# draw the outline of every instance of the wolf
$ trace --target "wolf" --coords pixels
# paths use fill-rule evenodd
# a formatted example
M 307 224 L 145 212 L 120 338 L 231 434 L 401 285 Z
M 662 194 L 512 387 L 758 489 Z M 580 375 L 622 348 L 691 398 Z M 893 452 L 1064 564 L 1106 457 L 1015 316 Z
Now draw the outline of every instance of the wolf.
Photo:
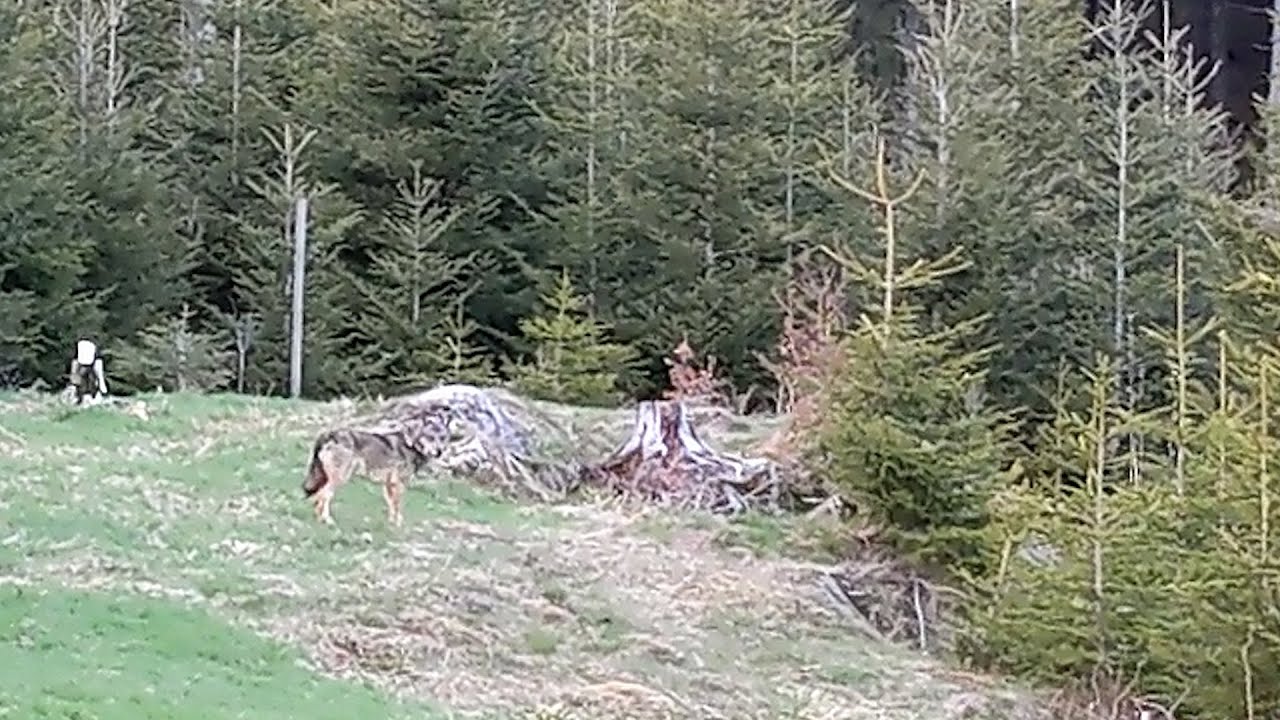
M 316 517 L 322 523 L 334 525 L 330 507 L 335 491 L 355 475 L 361 475 L 381 484 L 389 522 L 397 527 L 403 523 L 402 503 L 406 482 L 431 458 L 415 445 L 402 428 L 347 428 L 324 431 L 318 436 L 313 446 L 310 463 L 302 485 L 305 496 L 313 501 Z

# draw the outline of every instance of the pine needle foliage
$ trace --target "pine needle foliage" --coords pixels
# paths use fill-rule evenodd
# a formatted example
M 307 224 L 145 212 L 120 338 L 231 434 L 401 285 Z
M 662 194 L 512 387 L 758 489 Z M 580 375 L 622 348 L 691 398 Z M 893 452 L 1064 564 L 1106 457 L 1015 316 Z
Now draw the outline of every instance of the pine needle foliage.
M 1008 438 L 1006 417 L 984 405 L 982 394 L 984 354 L 960 349 L 974 332 L 974 323 L 963 323 L 947 331 L 923 332 L 913 310 L 899 307 L 891 332 L 867 319 L 844 340 L 843 355 L 849 362 L 834 384 L 823 415 L 829 419 L 819 433 L 818 450 L 825 460 L 826 477 L 884 528 L 884 537 L 921 565 L 948 572 L 982 573 L 985 569 L 980 538 L 991 518 L 988 506 L 993 492 L 1003 481 Z
M 459 302 L 454 305 L 453 312 L 442 319 L 437 330 L 435 351 L 433 355 L 433 364 L 439 368 L 439 378 L 441 382 L 485 385 L 494 383 L 498 378 L 490 353 L 474 339 L 482 330 L 480 325 L 466 315 L 464 303 Z
M 585 299 L 576 292 L 568 274 L 564 271 L 551 291 L 541 297 L 542 313 L 520 322 L 521 330 L 533 347 L 533 360 L 510 365 L 508 374 L 517 390 L 536 398 L 558 402 L 600 406 L 614 404 L 621 398 L 616 386 L 619 376 L 635 358 L 630 347 L 607 340 L 608 327 L 585 310 Z
M 1134 483 L 1121 439 L 1157 423 L 1173 424 L 1163 411 L 1138 414 L 1125 409 L 1115 390 L 1114 365 L 1104 356 L 1085 377 L 1088 394 L 1084 411 L 1070 390 L 1058 399 L 1058 415 L 1043 428 L 1049 437 L 1023 483 L 998 491 L 986 551 L 997 570 L 975 585 L 962 648 L 972 662 L 1041 682 L 1058 683 L 1064 676 L 1125 678 L 1164 704 L 1179 703 L 1178 717 L 1253 717 L 1248 708 L 1275 707 L 1275 644 L 1262 639 L 1274 622 L 1275 557 L 1270 538 L 1275 517 L 1269 499 L 1276 491 L 1265 460 L 1274 449 L 1267 424 L 1265 375 L 1248 360 L 1223 353 L 1232 365 L 1216 408 L 1213 395 L 1201 387 L 1190 392 L 1187 405 L 1196 409 L 1194 431 L 1184 435 L 1183 483 L 1174 482 L 1179 467 L 1173 456 L 1146 456 L 1141 480 Z
M 179 313 L 151 324 L 142 330 L 135 341 L 122 344 L 117 350 L 109 371 L 114 385 L 117 378 L 124 387 L 140 390 L 148 390 L 158 387 L 171 391 L 186 392 L 205 392 L 225 389 L 235 375 L 234 355 L 226 347 L 222 335 L 203 331 L 194 325 L 194 311 L 184 305 Z

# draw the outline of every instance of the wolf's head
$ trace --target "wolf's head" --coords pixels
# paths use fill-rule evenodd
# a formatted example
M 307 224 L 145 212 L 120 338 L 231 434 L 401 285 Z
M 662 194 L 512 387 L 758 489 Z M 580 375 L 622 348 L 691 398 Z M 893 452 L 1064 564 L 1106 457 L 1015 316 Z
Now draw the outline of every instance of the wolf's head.
M 310 462 L 302 486 L 305 496 L 310 498 L 330 481 L 329 475 L 326 469 L 322 451 L 335 440 L 335 434 L 331 432 L 325 432 L 318 437 L 314 444 Z

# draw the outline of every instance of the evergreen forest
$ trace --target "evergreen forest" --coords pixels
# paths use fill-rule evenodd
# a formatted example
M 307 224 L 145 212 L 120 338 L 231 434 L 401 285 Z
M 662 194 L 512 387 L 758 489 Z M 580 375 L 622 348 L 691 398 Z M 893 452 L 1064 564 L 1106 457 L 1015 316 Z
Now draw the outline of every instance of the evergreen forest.
M 803 455 L 880 527 L 898 552 L 956 588 L 954 655 L 971 666 L 1053 686 L 1114 687 L 1190 718 L 1259 718 L 1280 712 L 1280 475 L 1270 457 L 1280 442 L 1280 152 L 1263 140 L 1280 115 L 1258 61 L 1256 83 L 1229 61 L 1231 38 L 1175 0 L 1002 0 L 909 0 L 859 3 L 789 0 L 11 0 L 0 5 L 0 386 L 61 388 L 77 337 L 101 344 L 113 394 L 155 389 L 287 394 L 296 201 L 308 201 L 302 397 L 380 396 L 441 381 L 511 383 L 530 394 L 573 404 L 614 405 L 661 394 L 671 350 L 684 341 L 716 363 L 730 398 L 745 411 L 804 415 Z M 1226 25 L 1268 38 L 1266 14 L 1240 15 Z

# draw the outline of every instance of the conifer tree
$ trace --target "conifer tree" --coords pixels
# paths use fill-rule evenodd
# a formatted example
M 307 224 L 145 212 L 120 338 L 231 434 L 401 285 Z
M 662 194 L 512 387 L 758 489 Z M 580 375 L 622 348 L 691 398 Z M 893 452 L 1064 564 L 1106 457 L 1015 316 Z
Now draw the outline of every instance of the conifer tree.
M 762 15 L 755 4 L 737 1 L 710 5 L 682 0 L 637 4 L 629 19 L 628 63 L 635 64 L 622 83 L 636 100 L 626 117 L 628 155 L 614 173 L 622 185 L 612 190 L 630 212 L 629 226 L 619 232 L 636 263 L 662 266 L 662 273 L 646 273 L 619 266 L 619 281 L 609 287 L 614 312 L 608 318 L 646 353 L 656 357 L 687 335 L 692 343 L 727 361 L 737 383 L 748 384 L 764 378 L 752 351 L 770 342 L 777 314 L 768 299 L 802 230 L 816 238 L 818 210 L 828 199 L 798 181 L 800 171 L 812 162 L 817 140 L 825 134 L 829 140 L 837 126 L 840 68 L 833 65 L 836 49 L 827 45 L 840 19 L 825 6 L 782 5 Z
M 1109 348 L 1118 369 L 1116 377 L 1125 403 L 1130 410 L 1135 409 L 1139 391 L 1137 350 L 1132 343 L 1131 322 L 1137 313 L 1133 306 L 1133 285 L 1138 263 L 1137 253 L 1144 249 L 1151 251 L 1150 245 L 1134 237 L 1135 195 L 1143 178 L 1135 173 L 1141 140 L 1153 136 L 1152 105 L 1138 102 L 1145 93 L 1155 90 L 1149 66 L 1132 52 L 1141 31 L 1142 20 L 1151 7 L 1149 1 L 1145 0 L 1137 13 L 1118 0 L 1112 0 L 1094 31 L 1102 46 L 1102 57 L 1096 64 L 1098 101 L 1097 136 L 1090 138 L 1092 146 L 1106 160 L 1097 170 L 1096 194 L 1110 216 L 1110 244 L 1111 295 Z M 1129 450 L 1135 451 L 1136 438 L 1129 437 Z
M 1198 110 L 1200 68 L 1183 50 L 1179 32 L 1166 27 L 1160 37 L 1143 36 L 1144 23 L 1160 6 L 1148 0 L 1133 8 L 1122 2 L 1110 2 L 1092 29 L 1099 43 L 1099 57 L 1083 66 L 1095 92 L 1088 141 L 1097 152 L 1086 154 L 1090 192 L 1106 213 L 1094 218 L 1098 232 L 1108 226 L 1110 293 L 1108 345 L 1118 367 L 1117 381 L 1128 409 L 1147 408 L 1162 401 L 1163 389 L 1152 378 L 1158 350 L 1142 337 L 1142 326 L 1171 327 L 1175 305 L 1168 280 L 1178 244 L 1184 245 L 1184 259 L 1197 269 L 1211 270 L 1203 253 L 1188 251 L 1198 198 L 1222 190 L 1230 179 L 1232 156 L 1217 149 L 1223 135 L 1222 114 Z M 1141 455 L 1143 438 L 1136 435 L 1125 439 L 1131 461 Z M 1137 478 L 1137 465 L 1129 469 Z
M 100 291 L 106 312 L 106 332 L 115 337 L 129 337 L 150 322 L 154 315 L 175 311 L 188 296 L 189 240 L 174 231 L 171 190 L 172 166 L 146 142 L 152 129 L 154 89 L 140 80 L 153 44 L 148 32 L 149 8 L 124 0 L 96 0 L 82 3 L 53 3 L 49 17 L 63 61 L 56 64 L 52 79 L 77 121 L 78 137 L 74 177 L 85 198 L 76 216 L 81 231 L 95 240 L 97 261 L 85 280 L 86 286 Z
M 626 51 L 634 41 L 633 0 L 585 0 L 569 4 L 559 19 L 549 66 L 549 86 L 546 107 L 537 104 L 540 119 L 548 130 L 547 142 L 541 155 L 542 173 L 551 181 L 552 202 L 540 219 L 539 229 L 548 235 L 545 248 L 530 259 L 566 269 L 584 279 L 584 290 L 592 307 L 608 312 L 617 273 L 600 259 L 625 253 L 628 249 L 620 242 L 626 231 L 618 189 L 623 180 L 619 175 L 634 151 L 639 130 L 628 110 L 642 101 L 634 84 L 634 54 Z
M 1114 458 L 1108 453 L 1118 424 L 1108 363 L 1103 357 L 1093 372 L 1085 371 L 1090 395 L 1085 413 L 1073 411 L 1067 397 L 1056 397 L 1059 413 L 1043 431 L 1052 436 L 1024 481 L 998 492 L 1000 510 L 991 529 L 1000 561 L 986 588 L 990 594 L 975 604 L 968 618 L 981 633 L 969 650 L 983 655 L 986 663 L 1026 676 L 1049 675 L 1075 677 L 1098 666 L 1111 647 L 1108 632 L 1110 561 L 1106 543 L 1107 520 L 1115 518 L 1103 489 L 1114 476 Z M 1073 529 L 1073 523 L 1089 530 L 1083 532 Z
M 1054 172 L 1053 161 L 1040 147 L 1023 145 L 1018 129 L 1047 112 L 1044 97 L 1028 97 L 1033 91 L 1013 79 L 1020 69 L 1010 53 L 1008 37 L 999 22 L 1003 4 L 991 1 L 962 3 L 951 0 L 942 3 L 922 2 L 915 5 L 918 26 L 903 50 L 907 73 L 900 93 L 908 118 L 899 133 L 902 138 L 901 162 L 923 173 L 924 182 L 903 223 L 919 246 L 910 249 L 930 256 L 956 244 L 964 247 L 972 265 L 923 293 L 920 303 L 929 308 L 937 327 L 946 327 L 956 319 L 990 312 L 997 323 L 983 332 L 978 341 L 983 345 L 1001 341 L 1006 327 L 1032 322 L 1019 316 L 1028 306 L 1007 300 L 1025 278 L 1018 275 L 1030 244 L 1039 258 L 1059 253 L 1053 238 L 1033 236 L 1039 229 L 1026 210 L 1050 199 L 1053 186 L 1038 181 Z M 1002 358 L 995 358 L 997 377 L 1004 374 Z M 1066 138 L 1060 134 L 1049 142 L 1061 144 Z M 1033 46 L 1033 52 L 1046 55 L 1045 49 Z M 1036 57 L 1036 61 L 1053 61 L 1054 57 Z M 1028 82 L 1041 82 L 1039 75 Z
M 105 315 L 97 293 L 86 288 L 85 278 L 93 269 L 96 241 L 79 222 L 87 197 L 78 180 L 72 150 L 75 146 L 77 126 L 69 107 L 48 91 L 48 77 L 43 68 L 55 59 L 58 49 L 44 30 L 49 20 L 45 8 L 9 4 L 0 10 L 0 181 L 0 293 L 0 372 L 7 382 L 60 382 L 66 371 L 62 350 L 78 332 L 100 336 Z
M 289 275 L 292 265 L 294 207 L 297 197 L 302 194 L 307 165 L 301 158 L 308 144 L 314 140 L 315 130 L 300 134 L 288 123 L 278 134 L 264 133 L 280 155 L 277 168 L 272 172 L 259 171 L 245 177 L 246 186 L 259 196 L 250 216 L 245 207 L 237 213 L 237 235 L 229 245 L 233 253 L 228 261 L 236 306 L 260 316 L 262 325 L 256 341 L 257 347 L 248 373 L 249 385 L 255 392 L 270 392 L 286 387 L 287 374 L 289 325 Z
M 1221 457 L 1229 465 L 1211 477 L 1215 483 L 1214 501 L 1202 521 L 1215 554 L 1215 592 L 1202 594 L 1205 634 L 1225 651 L 1216 654 L 1204 672 L 1202 705 L 1241 717 L 1256 716 L 1280 706 L 1280 672 L 1275 671 L 1280 657 L 1280 619 L 1275 614 L 1279 576 L 1275 569 L 1280 556 L 1275 546 L 1275 529 L 1280 517 L 1275 501 L 1279 488 L 1272 459 L 1277 451 L 1274 414 L 1276 366 L 1274 351 L 1265 345 L 1252 345 L 1234 349 L 1225 359 L 1238 398 L 1248 401 L 1234 413 L 1221 413 L 1218 438 L 1232 450 Z
M 113 354 L 112 373 L 123 387 L 146 391 L 158 387 L 177 392 L 221 390 L 234 376 L 234 359 L 222 335 L 203 332 L 193 326 L 194 312 L 185 304 L 176 316 L 156 321 L 141 332 L 136 341 L 123 343 Z
M 260 307 L 254 297 L 252 275 L 265 269 L 272 282 L 283 282 L 283 266 L 260 267 L 251 245 L 272 242 L 256 234 L 256 228 L 283 228 L 284 212 L 280 207 L 261 218 L 261 172 L 280 161 L 270 140 L 279 132 L 285 93 L 301 74 L 288 69 L 306 65 L 308 55 L 295 46 L 292 34 L 306 29 L 294 12 L 299 4 L 283 5 L 277 0 L 237 0 L 220 4 L 186 3 L 176 26 L 173 13 L 148 5 L 148 24 L 153 36 L 144 60 L 154 73 L 151 87 L 158 112 L 150 125 L 149 142 L 171 167 L 171 218 L 174 235 L 184 239 L 190 249 L 191 307 L 197 308 L 195 324 L 206 331 L 219 333 L 235 351 L 235 390 L 256 392 L 282 387 L 283 365 L 264 372 L 257 361 L 272 362 L 288 349 L 279 307 Z M 272 258 L 287 263 L 287 256 Z
M 997 570 L 977 583 L 964 645 L 967 654 L 985 664 L 1037 680 L 1104 675 L 1121 683 L 1139 676 L 1141 691 L 1164 705 L 1179 704 L 1179 717 L 1246 716 L 1248 700 L 1241 683 L 1247 679 L 1256 703 L 1274 701 L 1273 661 L 1258 629 L 1267 624 L 1260 599 L 1270 573 L 1257 563 L 1267 523 L 1259 511 L 1271 491 L 1266 469 L 1265 428 L 1265 388 L 1233 361 L 1219 393 L 1218 408 L 1194 417 L 1197 426 L 1185 435 L 1184 461 L 1151 453 L 1143 457 L 1143 482 L 1131 482 L 1131 462 L 1119 441 L 1137 431 L 1152 433 L 1166 423 L 1162 411 L 1131 414 L 1117 397 L 1109 357 L 1101 354 L 1096 371 L 1087 374 L 1090 402 L 1083 412 L 1063 396 L 1054 421 L 1041 429 L 1050 436 L 1027 467 L 1026 482 L 1000 491 L 986 549 Z M 1198 409 L 1213 404 L 1211 389 L 1188 384 L 1188 405 Z M 1251 423 L 1239 422 L 1250 406 L 1238 406 L 1238 391 L 1226 389 L 1228 376 L 1233 387 L 1256 392 Z M 1064 396 L 1074 394 L 1070 383 L 1064 382 Z
M 820 159 L 815 151 L 826 144 L 840 147 L 842 163 L 857 156 L 852 144 L 874 118 L 875 104 L 865 85 L 855 81 L 851 61 L 839 61 L 837 51 L 851 13 L 825 2 L 812 3 L 801 0 L 788 0 L 763 16 L 771 54 L 766 62 L 773 79 L 771 88 L 765 88 L 762 94 L 772 108 L 767 140 L 782 198 L 763 198 L 776 215 L 773 219 L 789 259 L 803 249 L 797 243 L 812 247 L 813 238 L 804 243 L 805 227 L 827 209 L 826 194 L 804 181 L 810 167 Z
M 529 102 L 543 99 L 544 91 L 548 25 L 543 2 L 497 0 L 466 0 L 450 11 L 440 11 L 441 26 L 448 30 L 442 48 L 444 101 L 436 110 L 446 131 L 430 128 L 431 135 L 443 135 L 443 167 L 431 173 L 459 186 L 454 196 L 469 212 L 451 229 L 457 256 L 479 251 L 480 255 L 474 277 L 479 281 L 467 312 L 481 326 L 510 328 L 533 307 L 533 288 L 518 259 L 531 254 L 530 247 L 539 237 L 529 230 L 530 212 L 543 204 L 540 193 L 544 181 L 528 158 L 546 137 Z
M 462 301 L 453 305 L 453 311 L 444 317 L 436 331 L 436 349 L 433 355 L 433 365 L 439 369 L 437 378 L 442 382 L 488 385 L 494 383 L 498 378 L 491 356 L 485 347 L 476 342 L 476 337 L 484 328 L 467 316 Z
M 1234 275 L 1227 277 L 1215 301 L 1222 307 L 1224 319 L 1236 340 L 1243 343 L 1266 342 L 1280 331 L 1280 318 L 1275 315 L 1280 295 L 1280 151 L 1274 143 L 1268 143 L 1248 159 L 1256 168 L 1253 181 L 1241 198 L 1216 203 L 1213 213 L 1199 226 L 1209 233 L 1208 240 L 1219 247 Z M 1280 124 L 1280 107 L 1259 106 L 1260 130 L 1271 135 Z
M 1173 280 L 1150 285 L 1152 294 L 1164 291 L 1169 299 L 1164 310 L 1153 308 L 1150 321 L 1166 329 L 1148 328 L 1148 337 L 1166 352 L 1169 382 L 1165 388 L 1153 387 L 1149 390 L 1156 398 L 1164 397 L 1173 414 L 1174 481 L 1180 489 L 1185 486 L 1188 434 L 1205 423 L 1188 418 L 1197 404 L 1201 413 L 1212 409 L 1211 396 L 1204 384 L 1212 380 L 1212 367 L 1204 341 L 1215 326 L 1215 294 L 1231 278 L 1227 258 L 1204 231 L 1202 219 L 1212 212 L 1214 198 L 1225 196 L 1235 175 L 1236 152 L 1228 138 L 1227 113 L 1219 108 L 1205 109 L 1206 90 L 1213 77 L 1203 58 L 1198 59 L 1187 38 L 1189 28 L 1173 26 L 1172 0 L 1159 0 L 1157 9 L 1161 32 L 1146 34 L 1160 87 L 1160 125 L 1164 136 L 1171 141 L 1158 147 L 1170 171 L 1162 189 L 1154 191 L 1164 207 L 1154 221 L 1162 234 L 1172 241 L 1172 252 L 1165 259 L 1165 277 Z
M 920 185 L 920 176 L 904 192 L 891 189 L 884 142 L 879 141 L 876 150 L 874 190 L 867 191 L 833 172 L 832 179 L 838 187 L 871 203 L 882 219 L 879 257 L 853 256 L 826 249 L 829 254 L 851 272 L 854 282 L 873 286 L 881 295 L 877 314 L 863 313 L 858 327 L 845 339 L 843 368 L 825 404 L 817 451 L 827 459 L 822 466 L 833 483 L 886 526 L 887 536 L 913 559 L 943 573 L 983 574 L 986 557 L 979 551 L 988 520 L 988 504 L 1005 471 L 1007 419 L 989 407 L 982 396 L 985 351 L 964 350 L 982 317 L 974 318 L 939 333 L 923 327 L 909 293 L 937 282 L 965 266 L 956 248 L 937 258 L 910 259 L 902 254 L 898 223 L 902 206 Z
M 532 361 L 513 363 L 507 373 L 518 390 L 537 398 L 572 404 L 611 405 L 619 399 L 616 385 L 619 375 L 634 358 L 634 352 L 626 346 L 608 340 L 604 333 L 609 329 L 585 310 L 584 298 L 576 293 L 567 272 L 562 272 L 559 280 L 550 292 L 542 296 L 543 312 L 521 322 L 521 330 L 533 345 Z
M 1280 303 L 1280 218 L 1275 168 L 1280 166 L 1273 142 L 1254 155 L 1255 179 L 1242 197 L 1219 203 L 1211 224 L 1238 276 L 1218 296 L 1231 342 L 1223 341 L 1219 361 L 1220 407 L 1211 426 L 1215 467 L 1214 479 L 1218 501 L 1214 523 L 1228 588 L 1212 604 L 1211 616 L 1220 623 L 1233 653 L 1214 674 L 1223 686 L 1234 677 L 1236 693 L 1225 698 L 1238 716 L 1258 716 L 1280 705 L 1280 680 L 1274 672 L 1280 647 L 1280 625 L 1275 614 L 1280 579 L 1274 571 L 1278 558 L 1274 533 L 1279 521 L 1275 499 L 1280 491 L 1273 461 L 1276 449 L 1275 405 L 1280 349 L 1275 340 L 1280 324 L 1275 315 Z M 1280 116 L 1273 105 L 1259 106 L 1263 132 L 1271 132 Z
M 466 299 L 461 293 L 463 276 L 474 258 L 455 258 L 445 254 L 441 241 L 442 236 L 463 212 L 460 208 L 446 208 L 440 204 L 441 182 L 424 176 L 422 161 L 412 160 L 410 164 L 411 175 L 399 185 L 400 196 L 384 221 L 385 229 L 378 244 L 369 249 L 369 269 L 353 278 L 363 301 L 361 310 L 351 327 L 371 346 L 378 348 L 379 371 L 395 384 L 428 382 L 440 368 L 434 362 L 435 346 L 443 340 L 436 332 L 455 304 Z
M 976 347 L 994 346 L 988 389 L 1001 405 L 1045 412 L 1043 397 L 1054 382 L 1052 371 L 1062 357 L 1088 363 L 1093 346 L 1087 316 L 1097 294 L 1080 268 L 1090 239 L 1071 226 L 1079 204 L 1071 187 L 1081 143 L 1083 107 L 1077 102 L 1087 81 L 1079 72 L 1081 24 L 1078 12 L 1060 5 L 1034 4 L 1019 8 L 1015 34 L 1005 1 L 987 0 L 976 2 L 916 3 L 910 41 L 901 46 L 906 70 L 899 96 L 904 122 L 889 130 L 901 138 L 898 163 L 925 173 L 919 196 L 903 218 L 905 234 L 920 246 L 910 249 L 930 255 L 957 244 L 965 247 L 971 266 L 924 291 L 919 301 L 930 310 L 929 327 L 946 327 L 955 320 L 988 313 L 990 321 L 975 337 Z
M 1212 563 L 1189 563 L 1191 552 L 1175 557 L 1170 554 L 1183 535 L 1185 517 L 1172 483 L 1131 483 L 1128 457 L 1115 451 L 1119 441 L 1149 419 L 1129 413 L 1115 396 L 1112 361 L 1101 354 L 1093 370 L 1084 373 L 1088 386 L 1087 410 L 1075 411 L 1072 402 L 1059 402 L 1059 414 L 1045 430 L 1053 435 L 1024 482 L 1001 492 L 988 547 L 998 562 L 968 617 L 981 638 L 965 643 L 998 667 L 1032 679 L 1098 677 L 1123 682 L 1142 669 L 1145 690 L 1176 696 L 1196 674 L 1196 650 L 1170 643 L 1195 633 L 1194 605 L 1186 603 L 1187 591 Z
M 333 9 L 321 2 L 311 12 L 336 44 L 323 77 L 308 89 L 316 129 L 336 129 L 317 149 L 316 164 L 342 170 L 331 175 L 344 195 L 366 211 L 349 242 L 349 269 L 364 286 L 378 285 L 366 260 L 378 255 L 389 238 L 387 219 L 397 212 L 401 186 L 413 173 L 409 160 L 421 161 L 421 175 L 439 183 L 437 204 L 460 212 L 433 245 L 453 265 L 468 259 L 467 281 L 479 281 L 466 307 L 469 317 L 485 327 L 499 326 L 511 330 L 535 301 L 521 262 L 537 238 L 528 228 L 530 211 L 537 211 L 542 182 L 529 158 L 542 136 L 529 105 L 541 95 L 545 22 L 535 22 L 540 3 L 468 0 L 431 4 L 399 0 L 387 3 L 354 2 Z M 395 355 L 393 342 L 377 350 Z
M 287 377 L 296 199 L 305 194 L 309 199 L 307 258 L 308 272 L 305 279 L 304 388 L 328 391 L 356 387 L 378 371 L 377 357 L 361 352 L 364 348 L 343 332 L 348 326 L 349 281 L 339 257 L 361 213 L 333 184 L 314 181 L 306 155 L 317 131 L 299 131 L 287 122 L 278 134 L 266 134 L 279 156 L 274 170 L 246 175 L 244 182 L 260 197 L 251 216 L 241 215 L 234 247 L 233 284 L 237 306 L 262 318 L 249 373 L 250 385 L 260 391 L 284 388 Z
M 1164 350 L 1169 381 L 1168 396 L 1169 423 L 1158 434 L 1171 445 L 1174 457 L 1173 480 L 1180 494 L 1186 491 L 1188 454 L 1189 446 L 1197 443 L 1196 435 L 1205 430 L 1206 412 L 1212 412 L 1212 394 L 1203 383 L 1204 369 L 1209 365 L 1204 362 L 1206 341 L 1218 326 L 1211 318 L 1198 322 L 1189 315 L 1188 287 L 1190 283 L 1186 271 L 1186 247 L 1180 243 L 1175 247 L 1174 298 L 1174 326 L 1170 332 L 1148 327 L 1146 332 Z
M 305 281 L 304 348 L 304 389 L 324 396 L 365 391 L 382 379 L 380 356 L 372 356 L 372 350 L 349 332 L 350 320 L 356 301 L 351 290 L 350 271 L 342 260 L 348 253 L 364 210 L 342 192 L 335 182 L 314 184 L 309 194 L 308 269 Z M 287 283 L 285 287 L 291 293 L 293 284 Z
M 33 3 L 16 9 L 14 30 L 20 32 L 14 50 L 26 55 L 27 67 L 11 67 L 15 78 L 27 86 L 26 107 L 45 114 L 33 117 L 41 135 L 58 128 L 50 137 L 59 141 L 40 148 L 45 157 L 32 166 L 60 164 L 61 187 L 48 187 L 62 206 L 50 229 L 56 235 L 66 234 L 69 245 L 80 245 L 85 261 L 74 282 L 53 290 L 61 306 L 46 314 L 48 347 L 65 347 L 69 337 L 89 334 L 104 342 L 136 333 L 155 313 L 174 309 L 186 294 L 187 248 L 183 239 L 173 233 L 169 210 L 169 166 L 143 142 L 149 129 L 148 94 L 138 75 L 147 38 L 138 22 L 140 10 L 124 0 L 97 0 L 85 3 Z M 48 362 L 39 374 L 64 374 L 62 361 L 46 354 Z M 50 251 L 65 243 L 47 238 L 39 245 Z M 20 273 L 23 262 L 19 259 L 10 271 Z M 46 31 L 37 36 L 29 33 L 38 26 Z M 23 280 L 10 280 L 20 288 Z

